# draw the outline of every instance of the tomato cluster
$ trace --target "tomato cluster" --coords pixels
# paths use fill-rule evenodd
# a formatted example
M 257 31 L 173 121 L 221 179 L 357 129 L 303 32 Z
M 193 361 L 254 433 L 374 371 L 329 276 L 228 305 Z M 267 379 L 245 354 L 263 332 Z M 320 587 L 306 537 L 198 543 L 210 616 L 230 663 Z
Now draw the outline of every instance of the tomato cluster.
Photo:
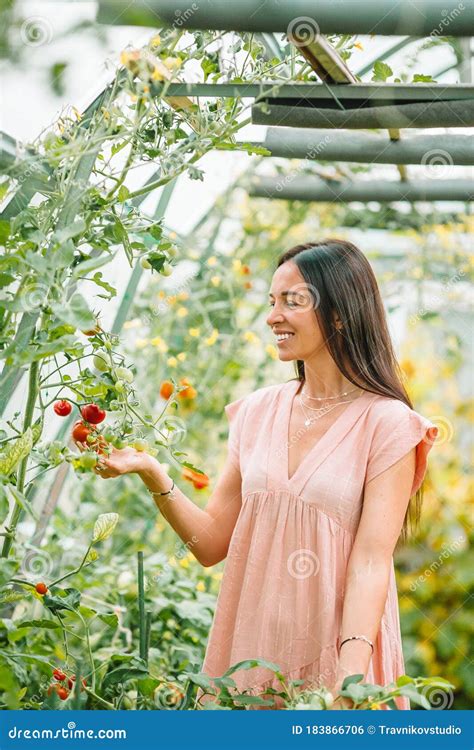
M 55 668 L 52 673 L 53 678 L 57 681 L 50 684 L 47 690 L 47 695 L 50 696 L 54 691 L 61 700 L 66 700 L 69 696 L 74 686 L 76 679 L 75 673 L 69 676 L 59 668 Z M 87 686 L 85 678 L 82 678 L 81 692 L 83 692 Z M 57 684 L 62 683 L 64 684 Z
M 182 473 L 183 478 L 189 481 L 193 484 L 194 488 L 199 490 L 204 488 L 208 486 L 209 482 L 209 478 L 206 474 L 197 472 L 187 467 L 185 467 Z

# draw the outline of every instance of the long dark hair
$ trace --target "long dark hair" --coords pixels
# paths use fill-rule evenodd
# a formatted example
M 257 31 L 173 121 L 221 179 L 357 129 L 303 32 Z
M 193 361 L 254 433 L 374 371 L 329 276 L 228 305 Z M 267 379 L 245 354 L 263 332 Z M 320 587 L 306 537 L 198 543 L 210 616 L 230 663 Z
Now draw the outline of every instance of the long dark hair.
M 364 390 L 383 396 L 400 400 L 413 409 L 412 403 L 403 385 L 401 370 L 395 355 L 388 328 L 383 304 L 377 282 L 371 266 L 364 254 L 354 245 L 348 241 L 330 238 L 326 240 L 298 245 L 284 252 L 278 259 L 277 267 L 290 260 L 296 264 L 307 285 L 313 300 L 316 317 L 330 353 L 340 371 L 350 382 Z M 416 531 L 420 519 L 423 491 L 421 486 L 408 505 L 400 537 L 406 540 L 409 526 L 411 532 Z M 305 379 L 304 361 L 296 360 L 296 377 L 301 381 Z M 335 313 L 342 324 L 342 333 L 337 331 L 334 320 Z M 317 299 L 313 291 L 317 289 Z

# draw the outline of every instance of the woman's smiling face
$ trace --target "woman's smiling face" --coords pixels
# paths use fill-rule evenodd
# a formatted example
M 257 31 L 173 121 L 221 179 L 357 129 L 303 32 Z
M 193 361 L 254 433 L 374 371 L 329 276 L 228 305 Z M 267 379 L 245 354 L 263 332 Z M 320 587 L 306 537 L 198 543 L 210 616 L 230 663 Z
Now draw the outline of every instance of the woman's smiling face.
M 297 266 L 293 261 L 286 261 L 274 273 L 269 294 L 269 302 L 271 309 L 266 321 L 275 333 L 289 333 L 290 335 L 276 340 L 280 359 L 286 361 L 290 361 L 295 359 L 306 360 L 318 350 L 327 346 L 315 314 L 315 306 L 319 301 L 318 289 L 312 288 L 312 294 Z

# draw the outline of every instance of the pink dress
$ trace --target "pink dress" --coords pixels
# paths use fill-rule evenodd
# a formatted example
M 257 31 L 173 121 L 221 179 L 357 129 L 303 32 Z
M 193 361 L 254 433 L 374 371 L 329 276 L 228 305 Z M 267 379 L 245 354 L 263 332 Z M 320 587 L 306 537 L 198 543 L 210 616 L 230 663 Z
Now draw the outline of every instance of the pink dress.
M 322 684 L 329 686 L 335 678 L 337 643 L 342 617 L 346 568 L 362 509 L 365 484 L 403 457 L 416 445 L 416 469 L 411 494 L 415 493 L 425 476 L 427 456 L 438 433 L 436 426 L 400 401 L 366 392 L 350 403 L 304 458 L 292 478 L 288 477 L 289 423 L 292 403 L 300 382 L 296 378 L 285 383 L 264 387 L 225 406 L 229 426 L 228 451 L 242 475 L 242 505 L 231 539 L 202 671 L 211 677 L 219 677 L 233 664 L 249 658 L 261 658 L 278 664 L 287 679 L 304 679 L 304 687 Z M 405 672 L 395 575 L 392 559 L 388 596 L 365 681 L 385 685 Z M 269 686 L 282 689 L 267 668 L 255 667 L 232 675 L 240 691 L 257 694 Z M 398 698 L 398 708 L 410 709 L 409 699 Z

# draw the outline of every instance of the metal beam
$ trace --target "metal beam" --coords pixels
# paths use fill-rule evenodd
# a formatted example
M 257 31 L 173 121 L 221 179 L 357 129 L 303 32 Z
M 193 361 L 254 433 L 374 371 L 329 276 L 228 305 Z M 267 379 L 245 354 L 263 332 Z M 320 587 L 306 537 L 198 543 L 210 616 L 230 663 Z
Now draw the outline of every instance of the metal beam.
M 441 101 L 379 106 L 362 107 L 343 111 L 339 109 L 292 106 L 270 103 L 261 104 L 257 103 L 252 106 L 252 123 L 263 125 L 276 125 L 303 128 L 345 128 L 352 129 L 409 128 L 474 127 L 474 101 L 462 100 L 445 102 Z
M 400 0 L 395 3 L 391 0 L 366 0 L 358 2 L 351 0 L 321 0 L 317 3 L 312 0 L 264 0 L 240 0 L 234 3 L 227 0 L 214 0 L 204 3 L 191 3 L 185 0 L 99 0 L 98 22 L 102 23 L 159 27 L 165 25 L 181 29 L 206 29 L 260 32 L 278 32 L 292 34 L 305 23 L 309 33 L 336 34 L 358 34 L 436 36 L 474 36 L 474 6 L 469 3 L 461 4 L 454 0 Z
M 423 135 L 395 141 L 379 135 L 322 130 L 269 127 L 264 141 L 255 145 L 263 146 L 270 151 L 272 156 L 285 158 L 306 159 L 313 161 L 330 161 L 390 164 L 439 165 L 443 166 L 458 165 L 474 165 L 474 148 L 472 138 L 466 135 Z
M 300 176 L 291 174 L 282 175 L 279 180 L 275 177 L 255 177 L 248 192 L 250 196 L 312 202 L 347 202 L 351 201 L 366 202 L 372 201 L 381 202 L 403 201 L 407 202 L 424 201 L 472 201 L 474 197 L 474 180 L 431 180 L 411 182 L 368 181 L 350 182 L 324 181 L 318 178 Z
M 369 100 L 373 105 L 412 102 L 431 101 L 474 100 L 474 86 L 455 84 L 391 84 L 379 83 L 345 84 L 339 83 L 333 86 L 320 83 L 284 83 L 269 80 L 259 83 L 181 83 L 172 82 L 166 86 L 166 96 L 190 95 L 194 97 L 225 98 L 270 98 L 300 102 L 307 100 L 316 103 L 333 105 L 335 95 L 346 108 Z M 155 83 L 152 90 L 156 95 L 161 94 L 164 84 Z

